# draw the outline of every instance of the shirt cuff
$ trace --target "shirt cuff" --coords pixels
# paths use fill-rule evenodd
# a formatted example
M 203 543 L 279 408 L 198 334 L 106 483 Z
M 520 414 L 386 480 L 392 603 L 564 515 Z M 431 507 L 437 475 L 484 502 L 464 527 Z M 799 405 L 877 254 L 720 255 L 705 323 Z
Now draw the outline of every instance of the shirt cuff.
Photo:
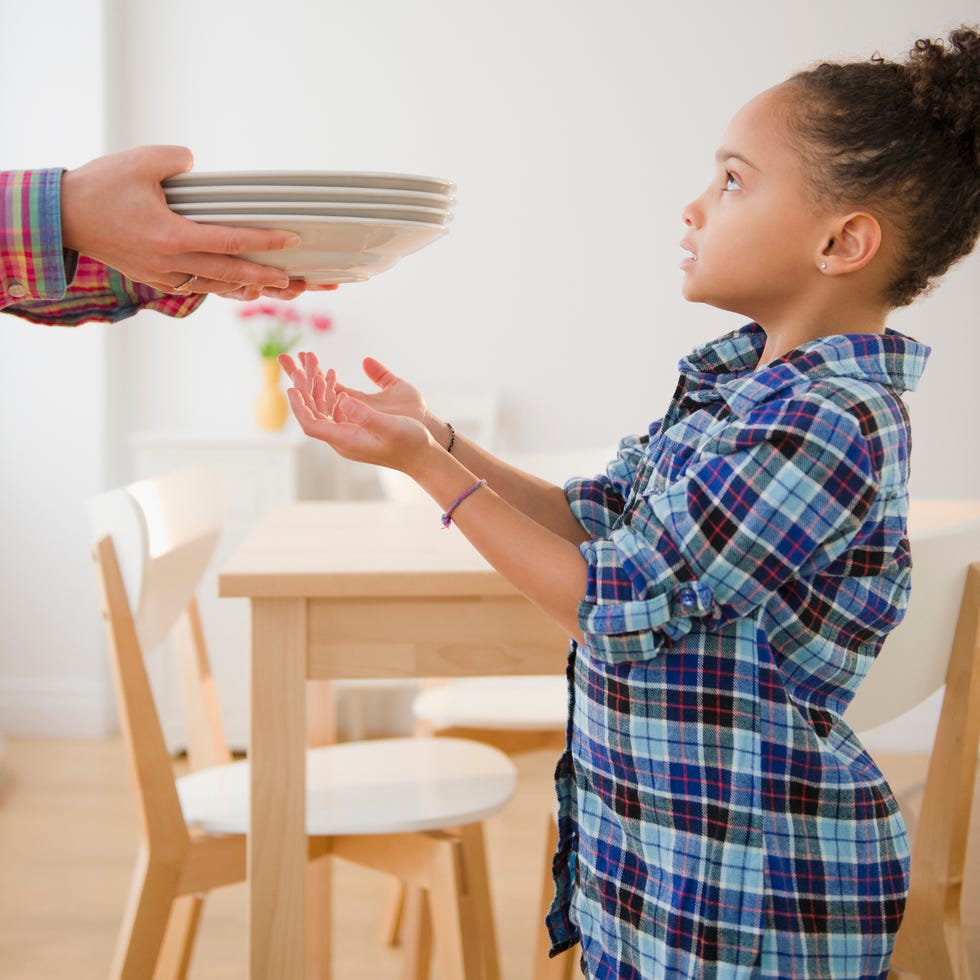
M 627 588 L 623 565 L 630 562 L 613 539 L 593 540 L 581 544 L 580 549 L 588 565 L 587 596 L 579 603 L 578 617 L 588 649 L 598 659 L 611 663 L 620 663 L 650 659 L 690 632 L 695 619 L 714 619 L 720 614 L 712 591 L 707 583 L 694 579 L 681 581 L 666 561 L 662 561 L 662 574 L 654 578 L 655 584 L 646 597 L 624 598 L 603 595 L 604 591 L 622 592 Z M 604 581 L 616 585 L 604 587 Z
M 200 306 L 206 298 L 205 294 L 176 295 L 164 293 L 145 284 L 132 281 L 115 270 L 109 269 L 109 284 L 116 298 L 119 309 L 127 311 L 127 315 L 146 309 L 176 318 L 186 317 Z
M 55 300 L 63 297 L 74 274 L 77 261 L 76 254 L 63 250 L 62 241 L 60 199 L 62 168 L 0 173 L 0 306 L 32 300 Z

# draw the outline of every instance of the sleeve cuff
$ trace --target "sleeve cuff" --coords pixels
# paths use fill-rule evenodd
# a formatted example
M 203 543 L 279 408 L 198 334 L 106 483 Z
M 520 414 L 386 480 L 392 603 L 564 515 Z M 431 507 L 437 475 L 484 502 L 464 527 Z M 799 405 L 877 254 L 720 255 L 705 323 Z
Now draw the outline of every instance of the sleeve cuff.
M 62 248 L 60 201 L 62 168 L 6 173 L 0 180 L 0 216 L 3 222 L 0 230 L 0 263 L 4 305 L 34 300 L 48 301 L 63 298 L 74 274 L 77 257 Z
M 200 306 L 206 297 L 202 294 L 178 295 L 164 293 L 145 284 L 134 282 L 115 270 L 109 269 L 109 285 L 114 295 L 122 316 L 130 315 L 145 308 L 175 318 L 186 317 Z
M 622 599 L 604 599 L 600 594 L 603 567 L 617 571 L 625 560 L 612 540 L 592 540 L 579 546 L 589 568 L 586 597 L 579 603 L 578 617 L 589 651 L 600 659 L 613 663 L 650 659 L 690 632 L 695 619 L 718 618 L 719 611 L 711 586 L 698 580 L 678 581 L 664 563 L 662 588 L 645 598 Z

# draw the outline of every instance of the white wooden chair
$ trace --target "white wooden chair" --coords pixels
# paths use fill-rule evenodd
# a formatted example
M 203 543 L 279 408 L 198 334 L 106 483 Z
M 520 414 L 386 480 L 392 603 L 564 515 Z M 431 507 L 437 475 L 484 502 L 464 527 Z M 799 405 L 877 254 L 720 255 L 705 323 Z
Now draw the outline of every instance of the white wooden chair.
M 186 976 L 204 896 L 209 889 L 245 880 L 248 815 L 248 762 L 232 762 L 222 730 L 194 593 L 221 532 L 225 496 L 217 473 L 194 468 L 93 496 L 87 506 L 119 711 L 140 818 L 140 849 L 112 972 L 114 980 Z M 411 737 L 312 749 L 307 758 L 307 818 L 311 863 L 308 886 L 324 918 L 328 863 L 317 859 L 332 855 L 395 875 L 429 897 L 424 921 L 432 923 L 439 977 L 495 980 L 499 975 L 480 821 L 502 808 L 512 796 L 517 775 L 505 755 L 480 744 Z M 191 774 L 175 780 L 143 660 L 176 626 L 188 716 Z M 307 976 L 329 978 L 328 921 L 310 921 Z M 413 975 L 428 967 L 428 932 L 412 965 Z
M 926 980 L 969 980 L 960 903 L 980 741 L 980 519 L 911 536 L 913 567 L 911 600 L 904 620 L 889 636 L 844 717 L 859 734 L 901 716 L 945 685 L 940 716 L 912 847 L 910 894 L 894 951 L 891 977 L 916 975 Z
M 568 716 L 568 691 L 566 678 L 561 674 L 523 677 L 482 677 L 459 679 L 426 687 L 413 702 L 419 733 L 481 741 L 511 755 L 546 749 L 554 751 L 556 759 L 564 749 Z M 557 843 L 557 830 L 553 815 L 548 814 L 542 864 L 541 902 L 536 929 L 534 980 L 569 980 L 578 958 L 574 948 L 553 958 L 548 957 L 550 942 L 544 920 L 553 894 L 552 861 Z M 390 944 L 395 941 L 398 925 L 397 905 L 390 911 L 385 938 Z

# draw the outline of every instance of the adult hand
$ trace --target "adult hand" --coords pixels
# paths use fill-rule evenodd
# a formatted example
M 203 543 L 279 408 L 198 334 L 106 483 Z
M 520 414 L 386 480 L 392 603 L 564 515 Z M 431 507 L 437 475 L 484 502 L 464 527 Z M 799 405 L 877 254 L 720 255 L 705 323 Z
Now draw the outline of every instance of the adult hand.
M 279 361 L 294 386 L 287 391 L 290 406 L 304 433 L 328 444 L 341 456 L 355 461 L 374 464 L 409 472 L 427 449 L 435 447 L 435 443 L 422 422 L 416 418 L 377 410 L 336 383 L 335 371 L 331 368 L 324 374 L 319 368 L 315 354 L 299 353 L 299 365 L 287 354 L 280 355 Z
M 283 301 L 288 301 L 307 291 L 329 291 L 338 289 L 337 284 L 322 284 L 310 286 L 302 279 L 289 279 L 287 286 L 283 288 L 269 287 L 261 287 L 254 285 L 240 286 L 228 291 L 221 290 L 217 293 L 223 298 L 234 299 L 249 302 L 256 300 L 262 297 Z M 197 292 L 196 284 L 190 292 Z
M 194 222 L 170 210 L 160 181 L 193 168 L 193 156 L 187 148 L 172 146 L 144 146 L 98 158 L 62 176 L 62 237 L 64 246 L 105 263 L 133 280 L 169 293 L 221 293 L 233 295 L 244 287 L 281 289 L 280 298 L 288 298 L 306 288 L 281 270 L 234 258 L 240 252 L 275 252 L 298 244 L 298 237 L 290 232 L 213 225 Z

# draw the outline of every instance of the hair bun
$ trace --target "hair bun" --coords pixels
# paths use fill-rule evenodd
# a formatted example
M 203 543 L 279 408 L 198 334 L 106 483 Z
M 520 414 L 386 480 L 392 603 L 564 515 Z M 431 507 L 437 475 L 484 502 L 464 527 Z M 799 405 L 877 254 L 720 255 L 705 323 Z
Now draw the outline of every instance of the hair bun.
M 954 141 L 962 145 L 968 156 L 980 167 L 980 35 L 976 30 L 964 27 L 950 32 L 948 42 L 919 39 L 910 53 L 906 68 L 912 87 L 915 104 L 925 113 L 943 126 Z

